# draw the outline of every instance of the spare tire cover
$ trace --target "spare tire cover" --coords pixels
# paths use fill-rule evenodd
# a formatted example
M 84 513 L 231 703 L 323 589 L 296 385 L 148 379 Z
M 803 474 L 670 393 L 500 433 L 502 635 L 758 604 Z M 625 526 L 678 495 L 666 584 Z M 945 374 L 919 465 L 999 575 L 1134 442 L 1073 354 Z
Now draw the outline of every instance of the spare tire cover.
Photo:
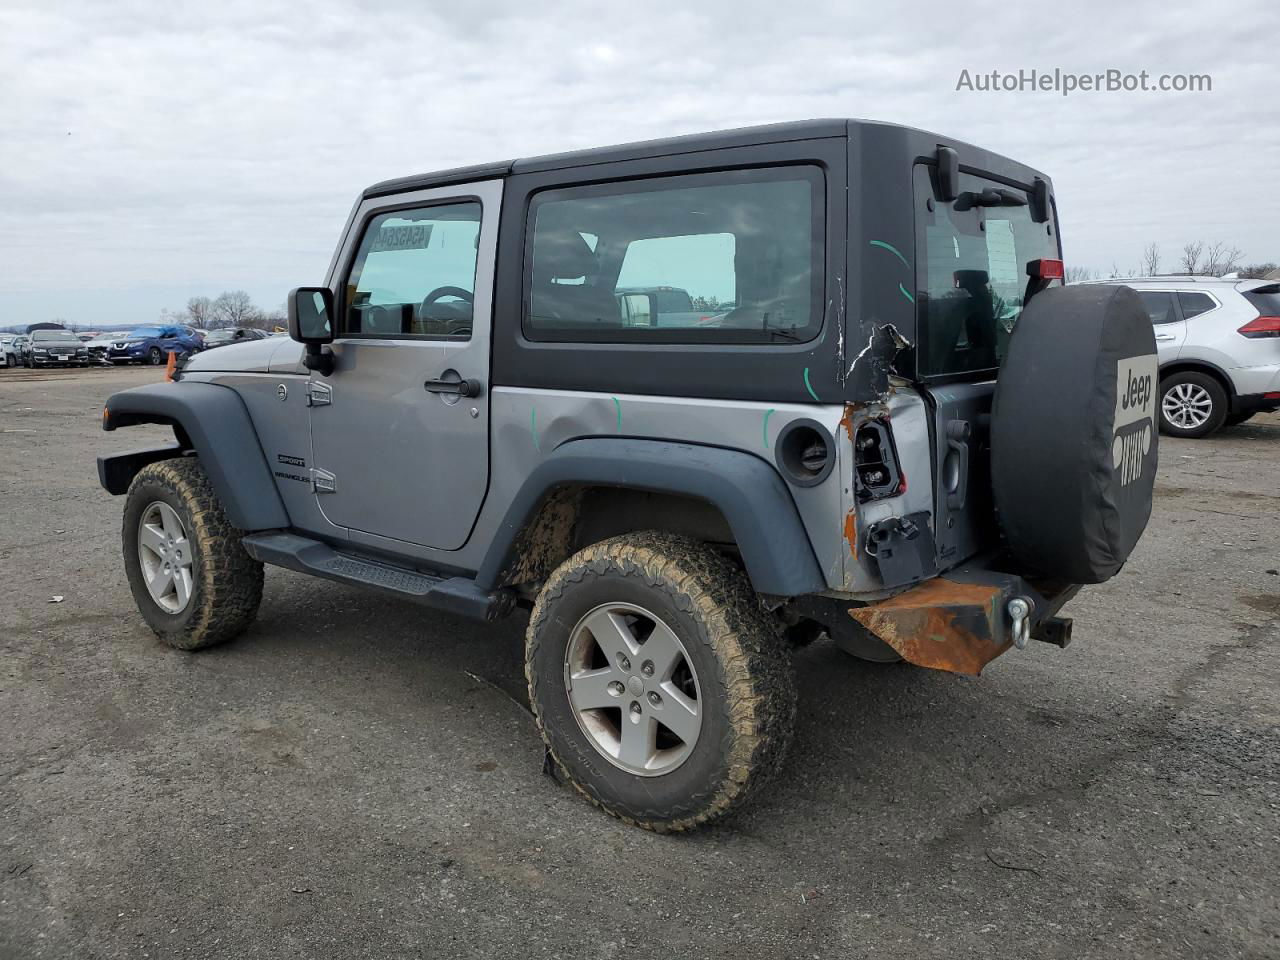
M 991 422 L 991 461 L 993 494 L 1002 532 L 1013 554 L 1031 573 L 1078 583 L 1101 583 L 1117 573 L 1142 535 L 1150 515 L 1158 452 L 1156 413 L 1158 365 L 1152 324 L 1135 291 L 1122 285 L 1098 284 L 1052 288 L 1034 296 L 1016 323 L 997 382 Z

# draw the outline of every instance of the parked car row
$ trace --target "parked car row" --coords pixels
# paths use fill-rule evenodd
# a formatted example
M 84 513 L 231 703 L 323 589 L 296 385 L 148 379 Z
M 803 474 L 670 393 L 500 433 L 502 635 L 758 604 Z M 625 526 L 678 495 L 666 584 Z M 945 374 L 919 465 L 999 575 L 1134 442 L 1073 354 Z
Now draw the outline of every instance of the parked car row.
M 17 367 L 115 365 L 133 363 L 159 365 L 167 362 L 168 353 L 176 353 L 181 359 L 205 350 L 270 336 L 265 331 L 243 327 L 201 331 L 185 325 L 147 325 L 125 332 L 102 333 L 85 341 L 83 337 L 64 329 L 39 330 L 26 334 L 0 336 L 0 366 Z

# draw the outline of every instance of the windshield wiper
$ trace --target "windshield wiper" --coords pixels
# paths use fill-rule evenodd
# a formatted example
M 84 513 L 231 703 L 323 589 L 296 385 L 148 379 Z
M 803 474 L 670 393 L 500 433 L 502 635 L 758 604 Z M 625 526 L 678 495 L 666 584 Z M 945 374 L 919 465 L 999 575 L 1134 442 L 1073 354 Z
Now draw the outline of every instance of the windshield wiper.
M 980 192 L 966 191 L 958 196 L 953 208 L 960 211 L 978 207 L 1023 206 L 1028 204 L 1027 198 L 1011 191 L 1002 189 L 986 188 Z

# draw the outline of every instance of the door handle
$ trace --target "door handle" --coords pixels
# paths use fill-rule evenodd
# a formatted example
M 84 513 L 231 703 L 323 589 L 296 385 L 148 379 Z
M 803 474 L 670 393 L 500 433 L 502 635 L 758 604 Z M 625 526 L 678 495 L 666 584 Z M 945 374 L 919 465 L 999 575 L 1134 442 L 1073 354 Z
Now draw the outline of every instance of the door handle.
M 423 385 L 426 391 L 434 393 L 470 398 L 478 397 L 483 389 L 481 384 L 477 379 L 469 378 L 467 379 L 440 379 L 426 380 Z
M 1178 338 L 1174 335 L 1157 335 L 1154 340 L 1161 341 L 1172 341 Z

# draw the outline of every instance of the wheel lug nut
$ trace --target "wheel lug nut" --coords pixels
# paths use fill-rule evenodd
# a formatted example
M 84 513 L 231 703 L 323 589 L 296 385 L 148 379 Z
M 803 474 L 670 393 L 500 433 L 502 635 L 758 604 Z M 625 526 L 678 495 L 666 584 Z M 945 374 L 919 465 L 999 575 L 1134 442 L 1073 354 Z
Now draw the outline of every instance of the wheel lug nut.
M 634 716 L 638 717 L 642 712 L 642 708 L 639 702 L 633 701 L 630 706 L 630 713 Z
M 642 664 L 641 671 L 647 678 L 653 676 L 654 672 L 654 666 L 652 661 L 647 660 Z
M 624 691 L 624 687 L 622 683 L 615 681 L 609 684 L 609 690 L 612 695 L 617 696 L 621 696 Z
M 618 652 L 618 661 L 619 665 L 622 670 L 630 670 L 631 666 L 629 658 L 624 653 Z
M 656 692 L 650 692 L 648 695 L 649 702 L 654 706 L 661 706 L 661 696 Z

